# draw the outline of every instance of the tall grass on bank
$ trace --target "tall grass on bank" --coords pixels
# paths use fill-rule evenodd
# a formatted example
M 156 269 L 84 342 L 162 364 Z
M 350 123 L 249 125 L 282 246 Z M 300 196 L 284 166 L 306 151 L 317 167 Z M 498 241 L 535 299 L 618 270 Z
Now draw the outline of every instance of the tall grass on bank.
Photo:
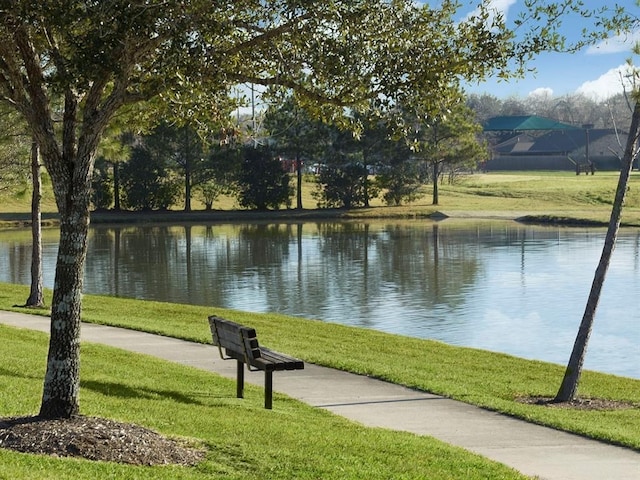
M 206 460 L 193 467 L 166 466 L 150 467 L 24 454 L 0 448 L 0 479 L 50 479 L 65 480 L 118 478 L 123 479 L 219 479 L 232 480 L 261 479 L 341 479 L 409 479 L 426 478 L 471 480 L 492 479 L 517 480 L 525 477 L 504 466 L 430 438 L 399 432 L 363 427 L 317 408 L 313 408 L 278 394 L 276 410 L 264 410 L 260 394 L 248 395 L 246 400 L 239 400 L 228 394 L 233 388 L 233 381 L 207 372 L 157 359 L 95 344 L 82 344 L 82 372 L 80 390 L 82 414 L 136 423 L 173 437 L 183 438 L 206 449 Z M 41 392 L 47 344 L 46 335 L 0 325 L 0 337 L 4 345 L 0 352 L 0 410 L 2 416 L 22 416 L 36 413 Z M 258 388 L 248 385 L 250 391 Z
M 563 366 L 542 362 L 525 360 L 508 355 L 475 349 L 456 347 L 433 341 L 417 339 L 335 324 L 272 314 L 259 314 L 196 306 L 87 295 L 84 300 L 83 318 L 89 322 L 135 329 L 210 344 L 207 315 L 215 314 L 256 327 L 264 343 L 276 349 L 302 358 L 306 361 L 374 377 L 471 403 L 531 421 L 640 450 L 640 381 L 589 371 L 584 372 L 579 391 L 580 397 L 609 399 L 628 403 L 628 408 L 609 410 L 575 410 L 528 404 L 518 401 L 523 397 L 551 397 L 555 395 L 563 374 Z M 0 309 L 10 310 L 12 305 L 27 296 L 27 287 L 0 283 Z M 353 344 L 366 345 L 366 349 L 352 349 Z

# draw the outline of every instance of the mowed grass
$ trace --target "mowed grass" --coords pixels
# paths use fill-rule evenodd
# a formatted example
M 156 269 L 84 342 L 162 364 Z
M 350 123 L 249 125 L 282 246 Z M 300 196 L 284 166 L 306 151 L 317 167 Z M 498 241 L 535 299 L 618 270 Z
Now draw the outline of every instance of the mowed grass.
M 530 171 L 526 172 L 499 172 L 466 174 L 457 176 L 453 182 L 443 181 L 440 186 L 439 205 L 432 205 L 432 185 L 424 185 L 416 201 L 400 206 L 386 206 L 380 198 L 372 199 L 370 208 L 362 208 L 341 212 L 339 216 L 352 218 L 393 217 L 420 217 L 440 211 L 453 215 L 506 215 L 517 216 L 530 214 L 542 218 L 546 221 L 571 219 L 608 222 L 620 172 L 608 171 L 598 172 L 594 175 L 577 175 L 569 171 Z M 629 183 L 623 216 L 623 224 L 640 226 L 640 172 L 633 172 Z M 30 211 L 30 195 L 24 186 L 16 192 L 5 192 L 0 195 L 0 213 L 25 213 Z M 304 210 L 317 209 L 317 200 L 312 196 L 316 187 L 311 176 L 306 176 L 302 189 Z M 238 210 L 238 204 L 235 198 L 222 195 L 214 205 L 215 210 Z M 50 185 L 45 184 L 43 206 L 43 212 L 56 212 Z M 194 197 L 192 204 L 194 210 L 203 210 L 202 204 Z M 179 202 L 171 209 L 179 213 L 184 206 Z
M 276 394 L 274 410 L 264 410 L 258 388 L 248 385 L 246 399 L 234 399 L 234 382 L 211 373 L 95 344 L 83 344 L 81 356 L 82 369 L 80 395 L 82 415 L 110 418 L 142 425 L 206 450 L 206 460 L 194 467 L 167 466 L 147 467 L 18 453 L 0 448 L 0 479 L 166 479 L 307 479 L 311 480 L 324 479 L 496 479 L 515 480 L 526 478 L 509 468 L 430 438 L 399 432 L 364 427 L 322 410 Z M 38 413 L 48 338 L 44 334 L 0 325 L 0 337 L 4 346 L 0 351 L 0 409 L 3 416 L 23 416 Z M 159 311 L 157 318 L 163 320 L 165 312 Z
M 498 172 L 464 176 L 459 182 L 445 188 L 446 195 L 442 204 L 443 208 L 448 205 L 454 209 L 510 211 L 548 214 L 569 217 L 608 221 L 620 172 L 598 172 L 594 175 L 576 175 L 570 172 Z M 633 172 L 627 193 L 625 213 L 628 221 L 634 223 L 640 218 L 640 173 Z
M 87 295 L 84 300 L 83 317 L 86 321 L 152 332 L 203 343 L 210 343 L 207 315 L 215 314 L 255 327 L 266 345 L 302 358 L 306 361 L 374 377 L 460 400 L 538 423 L 640 450 L 640 380 L 625 378 L 587 371 L 583 375 L 579 390 L 580 397 L 609 399 L 628 403 L 628 408 L 602 411 L 567 409 L 521 403 L 521 397 L 554 397 L 565 369 L 559 365 L 522 359 L 508 355 L 475 349 L 455 347 L 440 343 L 318 321 L 273 314 L 257 314 L 206 307 Z M 23 286 L 0 284 L 0 309 L 12 309 L 11 305 L 25 299 L 29 289 Z M 354 350 L 353 345 L 364 346 Z

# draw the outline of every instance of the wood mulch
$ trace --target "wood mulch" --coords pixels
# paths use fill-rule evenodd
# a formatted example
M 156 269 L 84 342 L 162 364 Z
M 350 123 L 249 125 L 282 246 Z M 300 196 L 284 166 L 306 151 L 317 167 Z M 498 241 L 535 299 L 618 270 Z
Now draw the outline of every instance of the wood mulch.
M 544 406 L 552 408 L 557 408 L 583 410 L 615 410 L 637 408 L 640 406 L 629 402 L 616 401 L 612 400 L 596 398 L 577 398 L 569 402 L 555 402 L 553 398 L 549 397 L 522 397 L 516 399 L 518 402 Z
M 137 465 L 194 465 L 203 460 L 206 454 L 204 450 L 191 447 L 178 440 L 168 438 L 146 428 L 133 424 L 114 421 L 109 419 L 81 416 L 77 416 L 67 419 L 47 419 L 34 416 L 26 417 L 0 419 L 0 447 L 26 453 L 43 454 L 61 457 L 79 457 L 91 460 L 114 462 Z

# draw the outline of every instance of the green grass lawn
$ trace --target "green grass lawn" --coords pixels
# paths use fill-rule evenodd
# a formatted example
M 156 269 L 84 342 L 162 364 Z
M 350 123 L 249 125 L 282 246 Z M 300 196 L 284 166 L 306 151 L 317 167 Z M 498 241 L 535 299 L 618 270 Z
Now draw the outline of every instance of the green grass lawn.
M 455 347 L 441 343 L 323 322 L 270 314 L 257 314 L 206 307 L 87 295 L 84 300 L 83 317 L 86 321 L 147 331 L 203 343 L 211 343 L 206 316 L 214 314 L 254 326 L 264 343 L 275 349 L 300 357 L 306 361 L 375 377 L 453 398 L 542 424 L 623 445 L 640 450 L 640 380 L 630 379 L 588 371 L 584 373 L 579 392 L 581 397 L 610 399 L 630 403 L 629 408 L 604 411 L 565 409 L 521 403 L 518 398 L 530 396 L 553 397 L 558 389 L 564 370 L 562 366 L 475 349 Z M 0 284 L 0 309 L 7 309 L 26 298 L 28 287 Z M 351 347 L 354 342 L 368 347 L 354 351 Z
M 277 410 L 265 410 L 257 391 L 241 400 L 232 397 L 233 381 L 207 372 L 95 344 L 82 344 L 81 412 L 85 415 L 103 417 L 139 424 L 169 436 L 184 439 L 207 450 L 206 460 L 194 467 L 164 466 L 148 467 L 26 454 L 0 449 L 0 479 L 169 479 L 334 479 L 504 479 L 513 480 L 525 478 L 509 468 L 430 438 L 404 433 L 364 427 L 327 412 L 276 394 Z M 0 407 L 3 416 L 22 416 L 37 413 L 41 392 L 47 343 L 45 334 L 0 326 L 3 347 L 0 351 Z M 249 385 L 248 390 L 258 389 Z

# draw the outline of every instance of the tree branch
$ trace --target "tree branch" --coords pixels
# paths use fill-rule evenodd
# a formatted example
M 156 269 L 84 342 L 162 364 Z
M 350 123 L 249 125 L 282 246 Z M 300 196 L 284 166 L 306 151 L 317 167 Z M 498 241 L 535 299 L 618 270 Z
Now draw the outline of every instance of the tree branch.
M 253 25 L 250 25 L 243 22 L 236 23 L 237 26 L 252 31 L 263 32 L 253 37 L 247 41 L 241 43 L 223 52 L 224 55 L 233 55 L 243 51 L 249 50 L 257 46 L 268 42 L 286 33 L 292 32 L 303 21 L 308 20 L 314 17 L 313 12 L 308 12 L 306 15 L 302 15 L 287 23 L 281 25 L 275 28 L 269 29 L 259 28 Z
M 336 106 L 345 106 L 350 105 L 376 97 L 376 93 L 372 91 L 368 91 L 366 95 L 359 96 L 355 96 L 353 89 L 344 89 L 334 94 L 323 92 L 309 88 L 291 79 L 279 76 L 271 77 L 267 77 L 251 76 L 242 74 L 228 73 L 227 77 L 233 80 L 237 83 L 251 83 L 266 86 L 281 86 L 290 89 L 315 102 L 319 103 L 330 104 Z

